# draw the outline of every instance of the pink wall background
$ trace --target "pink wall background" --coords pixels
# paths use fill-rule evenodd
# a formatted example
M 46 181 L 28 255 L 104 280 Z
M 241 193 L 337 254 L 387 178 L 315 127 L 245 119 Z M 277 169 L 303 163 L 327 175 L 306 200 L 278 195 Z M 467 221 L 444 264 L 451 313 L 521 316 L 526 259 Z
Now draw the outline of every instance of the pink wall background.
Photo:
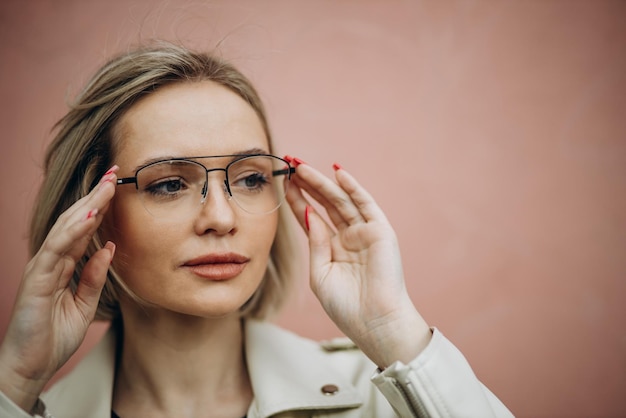
M 39 183 L 42 154 L 51 126 L 65 111 L 64 101 L 72 96 L 106 57 L 144 39 L 159 37 L 206 49 L 220 43 L 220 52 L 240 66 L 258 86 L 267 104 L 279 152 L 295 155 L 330 172 L 335 160 L 358 176 L 380 202 L 396 228 L 403 251 L 407 283 L 415 303 L 429 322 L 443 330 L 467 356 L 478 375 L 518 416 L 626 416 L 626 13 L 626 1 L 460 2 L 382 1 L 229 1 L 193 2 L 4 0 L 0 6 L 0 124 L 2 128 L 0 160 L 0 336 L 4 334 L 27 254 L 27 218 Z M 313 339 L 338 335 L 309 291 L 303 274 L 289 306 L 277 321 Z M 94 343 L 104 327 L 95 326 L 76 360 Z

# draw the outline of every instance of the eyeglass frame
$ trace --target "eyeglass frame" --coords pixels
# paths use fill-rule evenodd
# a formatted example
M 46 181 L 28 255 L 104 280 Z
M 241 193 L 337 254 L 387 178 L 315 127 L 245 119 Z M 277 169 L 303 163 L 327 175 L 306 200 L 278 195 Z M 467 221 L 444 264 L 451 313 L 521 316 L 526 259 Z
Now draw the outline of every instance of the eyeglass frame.
M 287 175 L 287 180 L 291 180 L 291 175 L 296 172 L 296 168 L 291 166 L 288 161 L 280 157 L 271 154 L 257 153 L 251 154 L 234 154 L 218 155 L 168 158 L 151 162 L 140 167 L 135 171 L 135 175 L 131 177 L 126 177 L 117 179 L 117 185 L 131 184 L 134 183 L 136 190 L 139 190 L 137 178 L 139 172 L 144 169 L 157 164 L 172 161 L 184 161 L 195 164 L 201 167 L 205 170 L 205 183 L 201 192 L 202 198 L 201 203 L 204 203 L 208 194 L 208 176 L 210 172 L 217 171 L 223 171 L 225 174 L 224 185 L 229 197 L 233 198 L 228 176 L 228 170 L 230 166 L 242 160 L 253 157 L 272 157 L 285 163 L 286 167 L 280 170 L 272 170 L 272 177 L 280 175 Z M 233 158 L 238 157 L 230 161 L 224 168 L 208 168 L 203 164 L 194 160 L 198 159 L 217 158 Z M 281 202 L 278 207 L 283 203 Z

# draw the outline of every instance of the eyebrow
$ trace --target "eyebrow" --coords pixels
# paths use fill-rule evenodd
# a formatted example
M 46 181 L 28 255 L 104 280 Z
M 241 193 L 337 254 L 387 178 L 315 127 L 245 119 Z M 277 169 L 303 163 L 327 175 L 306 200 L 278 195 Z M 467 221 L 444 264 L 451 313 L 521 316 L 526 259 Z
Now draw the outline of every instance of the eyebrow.
M 193 156 L 178 156 L 168 155 L 155 157 L 144 161 L 139 165 L 134 168 L 133 171 L 136 172 L 142 168 L 154 163 L 162 161 L 175 160 L 191 160 L 203 158 L 221 158 L 232 157 L 233 161 L 237 157 L 256 155 L 270 155 L 268 151 L 261 148 L 255 148 L 257 147 L 237 152 L 231 154 L 219 155 Z

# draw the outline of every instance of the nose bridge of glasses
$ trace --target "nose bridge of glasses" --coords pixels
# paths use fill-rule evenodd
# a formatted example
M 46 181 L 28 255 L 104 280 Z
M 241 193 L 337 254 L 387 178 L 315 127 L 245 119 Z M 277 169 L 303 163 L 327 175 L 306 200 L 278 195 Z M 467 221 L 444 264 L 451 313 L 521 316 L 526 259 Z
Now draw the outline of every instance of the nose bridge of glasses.
M 201 203 L 204 204 L 208 195 L 209 189 L 209 173 L 217 171 L 220 171 L 224 173 L 224 178 L 222 182 L 222 189 L 228 198 L 229 201 L 232 197 L 232 194 L 228 182 L 228 175 L 227 168 L 207 168 L 202 165 L 202 166 L 205 171 L 205 179 L 204 184 L 201 191 L 202 196 L 201 199 Z

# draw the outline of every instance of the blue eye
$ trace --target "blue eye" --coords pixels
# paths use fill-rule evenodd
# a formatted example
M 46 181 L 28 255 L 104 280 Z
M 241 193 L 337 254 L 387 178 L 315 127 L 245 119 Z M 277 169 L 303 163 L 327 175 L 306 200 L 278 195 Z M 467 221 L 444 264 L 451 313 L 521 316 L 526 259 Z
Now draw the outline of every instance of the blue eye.
M 265 185 L 269 184 L 267 177 L 262 173 L 256 172 L 238 180 L 233 183 L 233 187 L 234 186 L 240 189 L 243 188 L 247 191 L 261 191 Z
M 183 183 L 182 179 L 168 179 L 153 183 L 145 188 L 145 191 L 153 195 L 167 196 L 171 196 L 175 195 L 180 192 L 186 188 Z

